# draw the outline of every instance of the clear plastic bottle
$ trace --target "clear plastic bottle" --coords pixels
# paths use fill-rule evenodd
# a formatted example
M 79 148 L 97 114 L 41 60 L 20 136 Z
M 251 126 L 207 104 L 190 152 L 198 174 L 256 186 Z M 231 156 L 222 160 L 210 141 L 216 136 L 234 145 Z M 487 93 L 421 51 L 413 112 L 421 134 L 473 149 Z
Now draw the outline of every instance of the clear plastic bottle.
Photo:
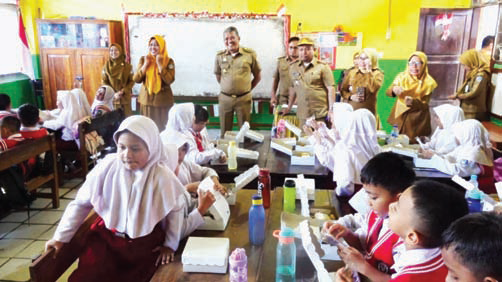
M 480 212 L 483 210 L 483 202 L 482 204 L 483 193 L 479 190 L 478 186 L 477 175 L 471 175 L 469 182 L 473 184 L 474 188 L 470 190 L 466 191 L 465 197 L 468 205 L 469 211 L 469 213 L 473 213 Z
M 256 194 L 252 196 L 252 205 L 249 211 L 249 218 L 248 222 L 249 234 L 249 240 L 252 245 L 262 245 L 264 241 L 265 237 L 265 210 L 262 204 L 262 199 L 260 195 Z
M 294 239 L 295 235 L 293 230 L 286 227 L 280 231 L 276 230 L 273 236 L 278 238 L 279 242 L 277 246 L 276 257 L 276 282 L 290 282 L 295 281 L 296 273 L 296 248 Z
M 390 145 L 397 145 L 397 137 L 399 136 L 399 132 L 398 125 L 396 124 L 394 124 L 390 135 Z
M 247 282 L 247 258 L 246 254 L 245 249 L 241 248 L 236 248 L 229 257 L 229 282 Z
M 228 152 L 228 161 L 227 159 L 228 165 L 228 170 L 236 170 L 237 168 L 237 149 L 236 142 L 234 141 L 229 141 Z

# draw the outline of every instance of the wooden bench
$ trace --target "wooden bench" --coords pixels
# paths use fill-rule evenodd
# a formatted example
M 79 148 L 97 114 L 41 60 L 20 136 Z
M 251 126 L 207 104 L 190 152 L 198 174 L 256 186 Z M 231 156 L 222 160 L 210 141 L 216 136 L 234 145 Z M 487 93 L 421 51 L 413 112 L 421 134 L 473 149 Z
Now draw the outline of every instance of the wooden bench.
M 502 126 L 499 126 L 491 122 L 487 121 L 483 122 L 482 123 L 485 128 L 486 128 L 489 133 L 491 144 L 492 142 L 493 148 L 500 150 L 502 150 Z
M 50 154 L 52 157 L 52 172 L 45 175 L 40 175 L 29 179 L 24 183 L 29 193 L 34 191 L 37 197 L 46 198 L 51 198 L 53 208 L 59 208 L 59 184 L 57 163 L 56 144 L 54 134 L 47 135 L 49 136 L 34 140 L 26 140 L 14 147 L 10 149 L 0 153 L 0 171 L 7 169 L 14 165 L 16 165 L 35 157 L 43 153 Z M 36 189 L 48 182 L 54 182 L 51 186 L 51 193 L 46 193 L 36 192 Z M 46 160 L 51 159 L 46 157 Z

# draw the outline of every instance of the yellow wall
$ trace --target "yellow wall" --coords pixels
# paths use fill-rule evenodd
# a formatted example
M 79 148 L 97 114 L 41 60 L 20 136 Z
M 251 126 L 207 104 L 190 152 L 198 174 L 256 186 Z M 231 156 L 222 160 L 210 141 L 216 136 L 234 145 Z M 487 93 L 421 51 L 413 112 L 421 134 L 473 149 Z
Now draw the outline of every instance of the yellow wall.
M 41 18 L 59 18 L 71 16 L 93 16 L 97 18 L 119 20 L 123 19 L 121 6 L 123 2 L 127 12 L 182 12 L 193 11 L 197 12 L 206 11 L 214 13 L 223 12 L 250 13 L 275 13 L 281 2 L 285 4 L 292 19 L 291 28 L 294 34 L 298 22 L 302 23 L 303 32 L 320 31 L 332 31 L 335 25 L 343 25 L 348 32 L 363 32 L 363 46 L 376 48 L 383 53 L 385 59 L 405 59 L 416 47 L 420 7 L 439 7 L 448 8 L 469 6 L 470 1 L 466 0 L 323 0 L 306 1 L 290 0 L 247 0 L 153 0 L 147 1 L 123 0 L 21 0 L 21 7 L 25 17 L 27 31 L 31 42 L 36 42 L 36 31 L 33 30 L 34 24 L 33 18 L 37 16 L 39 7 Z M 392 3 L 391 16 L 391 40 L 386 39 L 388 12 L 389 1 Z

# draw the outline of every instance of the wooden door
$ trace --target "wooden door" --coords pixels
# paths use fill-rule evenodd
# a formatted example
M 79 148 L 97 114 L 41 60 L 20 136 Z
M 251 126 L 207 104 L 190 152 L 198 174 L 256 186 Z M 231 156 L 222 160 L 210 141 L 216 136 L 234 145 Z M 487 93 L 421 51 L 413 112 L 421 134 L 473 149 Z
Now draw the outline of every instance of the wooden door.
M 71 89 L 73 85 L 75 65 L 74 61 L 75 51 L 70 49 L 44 49 L 41 55 L 44 86 L 44 101 L 46 109 L 52 109 L 56 108 L 57 98 L 57 91 Z
M 77 76 L 81 76 L 83 80 L 82 88 L 86 94 L 90 104 L 93 102 L 96 91 L 101 84 L 101 74 L 109 52 L 108 49 L 78 49 L 76 52 L 76 70 Z
M 460 55 L 467 50 L 474 47 L 475 41 L 475 34 L 471 34 L 471 30 L 476 30 L 475 26 L 477 21 L 473 21 L 473 13 L 471 9 L 467 10 L 424 9 L 421 9 L 419 31 L 417 46 L 417 50 L 422 51 L 428 55 L 428 67 L 430 75 L 436 80 L 438 86 L 432 95 L 430 105 L 432 107 L 447 102 L 447 97 L 455 93 L 462 83 L 464 78 L 464 71 L 458 60 Z M 452 14 L 449 29 L 449 35 L 442 38 L 446 20 L 441 25 L 440 16 L 446 14 Z

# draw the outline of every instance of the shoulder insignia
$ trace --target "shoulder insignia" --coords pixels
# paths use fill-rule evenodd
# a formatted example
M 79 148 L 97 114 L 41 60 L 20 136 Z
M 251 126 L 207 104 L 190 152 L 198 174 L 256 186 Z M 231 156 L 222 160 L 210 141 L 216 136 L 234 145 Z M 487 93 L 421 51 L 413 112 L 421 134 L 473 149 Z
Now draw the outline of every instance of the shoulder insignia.
M 174 69 L 174 63 L 173 65 L 172 63 L 168 65 L 168 69 Z
M 221 50 L 217 52 L 217 55 L 221 55 L 225 53 L 227 51 L 225 50 Z
M 483 80 L 483 76 L 482 75 L 478 75 L 475 80 L 477 82 L 481 82 Z
M 242 47 L 242 50 L 249 53 L 254 53 L 255 51 L 250 48 L 244 47 Z

